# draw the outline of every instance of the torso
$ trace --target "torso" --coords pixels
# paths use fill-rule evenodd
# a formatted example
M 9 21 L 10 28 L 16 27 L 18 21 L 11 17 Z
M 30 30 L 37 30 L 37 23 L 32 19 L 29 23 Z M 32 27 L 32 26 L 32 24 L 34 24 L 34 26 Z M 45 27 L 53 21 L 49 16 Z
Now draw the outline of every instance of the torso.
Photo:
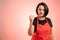
M 46 19 L 46 23 L 43 25 L 39 24 L 38 22 L 39 22 L 37 18 L 37 29 L 35 33 L 33 34 L 32 39 L 33 40 L 51 40 L 50 36 L 51 30 L 51 28 L 47 20 Z
M 52 27 L 52 23 L 50 19 L 46 17 L 44 20 L 39 20 L 38 18 L 38 23 L 42 25 L 43 25 L 48 21 L 48 22 L 50 26 L 51 27 Z M 37 18 L 35 17 L 33 22 L 34 28 L 34 32 L 35 32 L 37 28 L 36 29 L 37 23 Z M 47 18 L 47 21 L 46 20 Z

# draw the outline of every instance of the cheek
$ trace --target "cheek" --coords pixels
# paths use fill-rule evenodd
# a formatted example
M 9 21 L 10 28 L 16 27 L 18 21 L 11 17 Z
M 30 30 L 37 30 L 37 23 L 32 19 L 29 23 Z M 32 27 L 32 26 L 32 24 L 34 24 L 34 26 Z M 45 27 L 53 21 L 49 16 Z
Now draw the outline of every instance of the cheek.
M 44 11 L 41 12 L 44 14 Z
M 44 14 L 44 10 L 42 13 Z
M 44 15 L 44 11 L 43 10 L 41 11 L 42 15 Z

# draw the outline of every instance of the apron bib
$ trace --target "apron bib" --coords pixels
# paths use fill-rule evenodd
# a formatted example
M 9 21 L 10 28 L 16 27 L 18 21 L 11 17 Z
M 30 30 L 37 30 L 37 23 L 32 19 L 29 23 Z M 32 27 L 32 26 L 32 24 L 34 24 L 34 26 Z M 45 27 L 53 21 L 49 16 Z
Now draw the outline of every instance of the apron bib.
M 46 22 L 47 21 L 44 25 L 39 24 L 38 21 L 38 17 L 37 19 L 37 28 L 36 32 L 32 35 L 32 40 L 51 40 L 51 30 L 52 30 L 46 18 Z

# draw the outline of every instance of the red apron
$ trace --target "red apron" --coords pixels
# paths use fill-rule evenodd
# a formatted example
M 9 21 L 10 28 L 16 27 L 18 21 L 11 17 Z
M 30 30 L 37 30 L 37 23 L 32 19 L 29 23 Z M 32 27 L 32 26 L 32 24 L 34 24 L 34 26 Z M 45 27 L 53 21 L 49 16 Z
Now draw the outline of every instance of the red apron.
M 47 21 L 44 25 L 39 24 L 38 21 L 38 17 L 37 19 L 37 29 L 35 33 L 33 34 L 32 39 L 33 40 L 51 40 L 51 36 L 50 33 L 51 35 L 51 30 L 52 30 L 46 18 L 46 22 Z

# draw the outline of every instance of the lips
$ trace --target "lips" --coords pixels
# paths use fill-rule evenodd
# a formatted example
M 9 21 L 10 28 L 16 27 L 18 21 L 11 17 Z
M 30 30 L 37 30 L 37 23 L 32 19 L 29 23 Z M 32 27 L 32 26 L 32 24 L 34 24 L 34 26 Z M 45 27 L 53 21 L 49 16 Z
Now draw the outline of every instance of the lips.
M 40 14 L 42 14 L 41 12 Z

